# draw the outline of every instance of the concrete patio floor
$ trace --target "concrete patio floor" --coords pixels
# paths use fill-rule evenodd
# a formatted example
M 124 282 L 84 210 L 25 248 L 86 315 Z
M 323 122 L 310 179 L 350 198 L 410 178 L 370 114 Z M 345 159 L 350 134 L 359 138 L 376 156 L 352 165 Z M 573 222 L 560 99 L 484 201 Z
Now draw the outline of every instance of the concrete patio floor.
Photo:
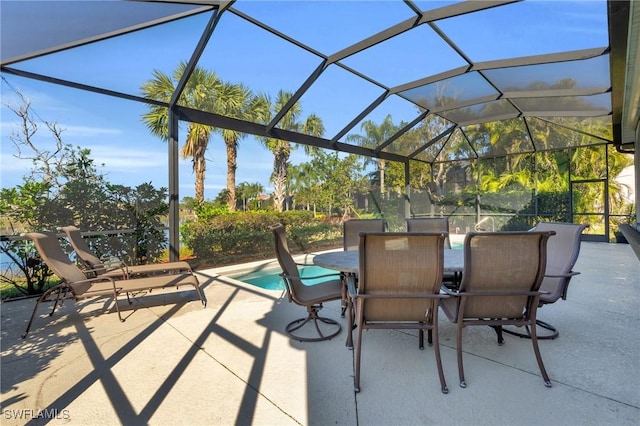
M 485 326 L 466 329 L 463 341 L 467 389 L 458 387 L 454 326 L 441 314 L 440 342 L 449 394 L 441 394 L 432 347 L 418 350 L 415 332 L 367 330 L 363 343 L 361 393 L 353 392 L 353 352 L 345 347 L 346 328 L 333 340 L 317 343 L 299 343 L 283 334 L 284 325 L 305 313 L 303 308 L 290 304 L 281 292 L 263 290 L 217 274 L 216 270 L 198 271 L 201 284 L 209 303 L 204 310 L 192 290 L 168 290 L 137 297 L 132 306 L 120 300 L 127 322 L 119 323 L 111 299 L 67 303 L 50 318 L 43 306 L 28 338 L 20 338 L 36 300 L 32 299 L 1 303 L 1 424 L 250 425 L 403 425 L 640 425 L 640 264 L 628 244 L 584 243 L 575 269 L 583 273 L 572 280 L 568 300 L 540 308 L 539 317 L 559 327 L 560 335 L 556 340 L 540 342 L 542 356 L 554 386 L 548 390 L 542 382 L 530 341 L 507 335 L 505 346 L 497 346 L 494 331 Z M 339 320 L 339 302 L 325 304 L 324 314 Z

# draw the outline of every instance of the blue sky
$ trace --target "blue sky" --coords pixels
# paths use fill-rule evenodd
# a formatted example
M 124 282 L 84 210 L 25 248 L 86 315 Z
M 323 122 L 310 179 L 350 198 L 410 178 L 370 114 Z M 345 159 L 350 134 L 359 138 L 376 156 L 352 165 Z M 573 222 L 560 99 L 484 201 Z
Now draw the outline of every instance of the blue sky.
M 133 186 L 150 180 L 155 186 L 167 186 L 167 144 L 149 133 L 139 119 L 147 108 L 140 104 L 3 74 L 0 125 L 1 148 L 0 157 L 2 187 L 11 187 L 21 183 L 21 177 L 31 166 L 28 160 L 17 161 L 9 135 L 17 130 L 15 117 L 4 105 L 16 103 L 15 88 L 31 100 L 33 111 L 44 120 L 56 122 L 64 129 L 63 139 L 68 144 L 90 148 L 97 164 L 105 164 L 103 170 L 111 182 Z M 480 61 L 606 46 L 606 1 L 584 2 L 552 2 L 529 1 L 481 12 L 480 21 L 463 16 L 437 23 L 475 61 Z M 181 21 L 13 65 L 17 68 L 138 95 L 140 85 L 151 76 L 154 68 L 170 74 L 180 61 L 188 59 L 209 16 L 195 16 Z M 400 1 L 280 2 L 238 1 L 234 7 L 299 40 L 311 48 L 328 55 L 336 52 L 367 36 L 411 17 L 412 11 Z M 223 80 L 244 83 L 255 91 L 275 95 L 279 89 L 295 91 L 319 63 L 318 57 L 262 31 L 235 16 L 227 16 L 221 21 L 199 65 L 214 70 Z M 424 25 L 418 29 L 344 60 L 345 64 L 391 86 L 448 70 L 464 64 Z M 303 114 L 315 113 L 322 116 L 329 139 L 381 93 L 379 88 L 354 77 L 340 68 L 331 66 L 301 99 Z M 272 155 L 249 135 L 240 142 L 236 182 L 262 183 L 268 194 L 271 190 Z M 226 151 L 220 136 L 215 134 L 209 142 L 205 197 L 212 200 L 226 184 Z M 395 122 L 412 120 L 417 113 L 414 107 L 401 99 L 391 99 L 366 118 L 380 122 L 390 110 Z M 180 162 L 180 197 L 193 196 L 193 180 L 189 159 Z M 37 140 L 43 147 L 52 143 L 46 129 L 41 128 Z M 444 2 L 415 2 L 424 9 L 442 6 Z M 301 149 L 291 157 L 294 164 L 305 160 Z M 513 13 L 522 7 L 526 13 Z M 181 131 L 181 144 L 186 135 Z M 554 12 L 546 10 L 552 4 Z

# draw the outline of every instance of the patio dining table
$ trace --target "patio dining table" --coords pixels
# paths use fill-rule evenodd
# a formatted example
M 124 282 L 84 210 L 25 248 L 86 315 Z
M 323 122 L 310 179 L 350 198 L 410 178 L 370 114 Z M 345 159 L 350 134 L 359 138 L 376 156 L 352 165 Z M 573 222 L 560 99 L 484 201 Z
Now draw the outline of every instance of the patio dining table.
M 349 274 L 357 274 L 359 270 L 359 255 L 358 251 L 336 251 L 317 254 L 312 260 L 315 265 Z M 444 249 L 444 264 L 443 271 L 445 272 L 461 274 L 463 272 L 464 260 L 464 254 L 463 250 L 457 249 Z

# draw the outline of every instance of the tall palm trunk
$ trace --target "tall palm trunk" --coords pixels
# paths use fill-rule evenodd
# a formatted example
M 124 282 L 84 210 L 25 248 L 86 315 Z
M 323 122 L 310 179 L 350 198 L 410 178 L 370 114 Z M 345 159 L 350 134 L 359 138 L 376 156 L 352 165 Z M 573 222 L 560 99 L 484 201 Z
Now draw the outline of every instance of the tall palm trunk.
M 204 187 L 206 167 L 205 153 L 206 149 L 206 144 L 203 146 L 199 145 L 195 152 L 193 156 L 193 169 L 195 177 L 195 199 L 199 202 L 204 201 Z
M 384 197 L 385 193 L 385 176 L 386 162 L 383 158 L 378 160 L 378 164 L 380 179 L 380 192 L 382 197 Z
M 286 150 L 279 149 L 274 154 L 274 170 L 272 179 L 274 186 L 274 206 L 277 212 L 283 211 L 286 194 L 286 185 L 288 174 L 288 163 L 289 155 Z
M 208 144 L 209 134 L 208 132 L 202 132 L 192 128 L 188 137 L 188 139 L 181 151 L 181 155 L 185 158 L 192 157 L 192 167 L 195 179 L 195 185 L 194 189 L 195 193 L 195 199 L 200 203 L 204 201 L 204 185 L 206 173 L 206 162 L 205 155 Z
M 227 203 L 229 211 L 236 211 L 236 194 L 235 190 L 236 186 L 237 154 L 237 141 L 233 140 L 226 140 L 227 164 L 227 188 L 228 194 Z

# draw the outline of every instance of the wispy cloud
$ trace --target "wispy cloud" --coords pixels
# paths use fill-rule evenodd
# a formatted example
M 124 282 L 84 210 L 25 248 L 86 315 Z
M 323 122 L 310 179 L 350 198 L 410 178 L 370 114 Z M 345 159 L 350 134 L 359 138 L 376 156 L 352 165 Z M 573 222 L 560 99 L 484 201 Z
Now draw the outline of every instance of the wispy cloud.
M 91 156 L 98 165 L 104 164 L 106 169 L 113 171 L 140 173 L 142 169 L 156 168 L 161 169 L 166 169 L 167 165 L 167 154 L 160 151 L 154 151 L 132 148 L 125 148 L 113 145 L 93 145 L 88 147 L 91 151 Z
M 101 136 L 108 135 L 106 136 L 120 135 L 124 133 L 122 129 L 114 128 L 105 128 L 85 126 L 60 126 L 65 129 L 63 135 L 71 137 L 90 137 Z
M 118 128 L 111 128 L 87 126 L 66 126 L 57 122 L 58 127 L 63 130 L 62 135 L 63 139 L 70 137 L 87 137 L 110 136 L 116 136 L 121 135 L 124 133 L 122 129 Z M 21 124 L 18 120 L 2 120 L 0 123 L 0 132 L 3 138 L 7 137 L 12 134 L 19 133 Z M 41 137 L 46 137 L 50 136 L 45 124 L 37 121 L 39 128 L 38 135 Z

